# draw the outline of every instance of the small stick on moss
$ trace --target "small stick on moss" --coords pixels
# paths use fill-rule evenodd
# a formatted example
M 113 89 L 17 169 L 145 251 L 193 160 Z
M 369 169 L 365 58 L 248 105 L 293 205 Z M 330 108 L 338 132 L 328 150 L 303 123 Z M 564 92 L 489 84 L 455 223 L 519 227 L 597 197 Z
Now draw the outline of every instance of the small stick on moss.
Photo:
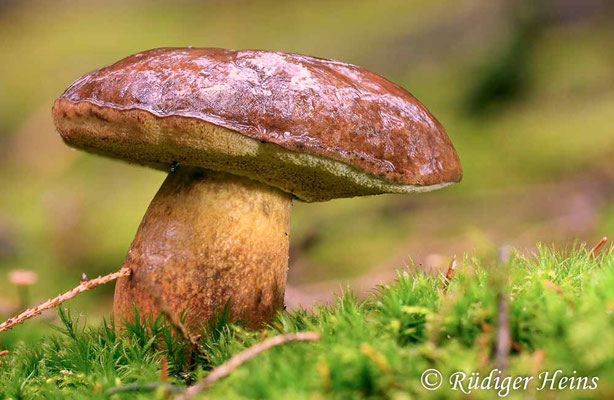
M 73 298 L 80 293 L 93 289 L 100 285 L 113 281 L 121 277 L 129 276 L 131 272 L 130 268 L 124 267 L 116 272 L 85 281 L 67 292 L 46 301 L 32 308 L 26 310 L 20 314 L 7 320 L 0 325 L 0 332 L 6 331 L 14 326 L 14 325 L 22 323 L 26 320 L 40 314 L 47 309 L 53 308 L 66 301 Z
M 497 331 L 495 353 L 495 364 L 498 369 L 504 372 L 507 366 L 512 342 L 510 331 L 509 316 L 508 303 L 506 295 L 503 293 L 499 293 L 498 298 L 498 308 Z
M 288 334 L 274 336 L 262 342 L 256 344 L 232 357 L 225 363 L 215 368 L 205 377 L 192 386 L 188 387 L 184 393 L 176 398 L 176 400 L 188 400 L 192 398 L 204 389 L 220 379 L 225 377 L 242 364 L 260 353 L 265 351 L 273 347 L 281 345 L 289 342 L 300 341 L 316 341 L 320 340 L 320 334 L 316 332 L 297 332 Z
M 9 354 L 9 350 L 4 350 L 0 351 L 0 357 L 5 355 Z
M 448 289 L 449 283 L 454 276 L 455 275 L 457 259 L 456 255 L 454 255 L 450 263 L 444 278 L 443 289 L 445 293 Z
M 602 237 L 600 241 L 592 248 L 591 252 L 591 256 L 594 257 L 595 257 L 604 244 L 607 242 L 608 238 L 606 237 Z

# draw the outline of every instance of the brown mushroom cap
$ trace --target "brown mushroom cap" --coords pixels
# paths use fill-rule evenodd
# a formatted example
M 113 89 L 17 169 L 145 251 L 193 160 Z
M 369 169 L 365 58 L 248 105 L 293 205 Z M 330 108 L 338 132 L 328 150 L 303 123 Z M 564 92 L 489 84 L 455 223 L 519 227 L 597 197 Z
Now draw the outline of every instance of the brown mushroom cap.
M 53 113 L 56 126 L 67 144 L 92 152 L 165 169 L 172 162 L 228 172 L 257 180 L 291 193 L 304 201 L 321 201 L 334 198 L 386 193 L 403 193 L 431 190 L 460 181 L 462 174 L 459 158 L 443 127 L 416 98 L 399 86 L 374 73 L 350 64 L 300 55 L 254 50 L 239 51 L 211 48 L 161 48 L 135 54 L 109 66 L 85 75 L 72 84 L 55 103 Z

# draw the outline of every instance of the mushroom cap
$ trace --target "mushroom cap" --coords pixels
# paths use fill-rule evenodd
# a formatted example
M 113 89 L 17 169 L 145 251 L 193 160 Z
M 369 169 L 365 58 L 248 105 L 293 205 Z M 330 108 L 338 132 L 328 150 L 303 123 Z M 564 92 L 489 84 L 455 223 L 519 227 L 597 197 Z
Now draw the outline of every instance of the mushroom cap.
M 15 270 L 11 270 L 9 273 L 9 281 L 13 284 L 17 286 L 30 286 L 36 283 L 38 278 L 37 274 L 35 272 L 28 270 L 19 269 Z
M 132 55 L 104 68 L 88 73 L 73 83 L 56 101 L 53 108 L 54 122 L 64 141 L 70 146 L 135 163 L 166 169 L 172 162 L 228 172 L 254 179 L 291 193 L 304 201 L 322 201 L 334 198 L 387 193 L 406 193 L 432 190 L 460 181 L 462 174 L 459 158 L 443 127 L 419 101 L 403 88 L 376 74 L 355 65 L 301 55 L 255 50 L 230 50 L 214 48 L 159 48 Z

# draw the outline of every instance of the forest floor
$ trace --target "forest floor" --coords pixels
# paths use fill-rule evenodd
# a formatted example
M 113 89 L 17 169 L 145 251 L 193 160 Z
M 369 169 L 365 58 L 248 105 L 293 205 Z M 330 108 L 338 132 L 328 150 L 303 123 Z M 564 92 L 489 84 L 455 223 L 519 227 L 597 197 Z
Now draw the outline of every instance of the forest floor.
M 255 355 L 196 394 L 196 398 L 242 399 L 253 398 L 332 399 L 375 398 L 389 399 L 432 398 L 463 398 L 470 382 L 454 383 L 454 372 L 487 376 L 500 377 L 500 385 L 490 389 L 473 389 L 472 398 L 488 399 L 498 395 L 510 398 L 612 398 L 614 394 L 614 260 L 614 247 L 604 247 L 598 253 L 579 245 L 563 251 L 542 247 L 529 257 L 512 250 L 503 258 L 495 251 L 459 259 L 454 273 L 434 275 L 417 268 L 399 271 L 395 282 L 377 287 L 362 301 L 346 291 L 330 305 L 282 313 L 263 331 L 250 331 L 230 322 L 224 313 L 205 327 L 192 327 L 200 336 L 197 346 L 184 339 L 162 320 L 129 323 L 117 331 L 112 321 L 95 326 L 84 324 L 63 308 L 59 309 L 62 325 L 57 334 L 48 333 L 34 345 L 21 342 L 18 329 L 2 334 L 7 352 L 0 359 L 0 395 L 4 398 L 172 398 L 241 351 L 278 335 L 312 330 L 322 337 L 316 341 L 283 344 Z M 423 372 L 435 368 L 443 378 L 442 386 L 435 390 L 424 389 Z M 505 376 L 528 378 L 526 388 L 514 389 Z M 426 384 L 435 383 L 438 375 L 433 375 Z

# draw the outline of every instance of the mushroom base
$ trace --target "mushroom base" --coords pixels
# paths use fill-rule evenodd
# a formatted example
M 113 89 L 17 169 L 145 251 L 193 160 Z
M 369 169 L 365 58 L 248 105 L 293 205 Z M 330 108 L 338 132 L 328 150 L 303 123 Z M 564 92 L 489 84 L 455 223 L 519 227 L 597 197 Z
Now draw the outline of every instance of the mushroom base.
M 142 316 L 159 315 L 163 306 L 176 315 L 187 310 L 189 323 L 208 321 L 228 303 L 232 318 L 241 319 L 250 327 L 257 327 L 270 320 L 283 305 L 288 263 L 289 237 L 289 223 L 292 199 L 289 194 L 263 184 L 238 176 L 191 167 L 180 167 L 168 176 L 150 205 L 139 227 L 124 264 L 132 269 L 132 275 L 118 279 L 115 290 L 114 309 L 116 319 L 133 319 L 135 304 Z

